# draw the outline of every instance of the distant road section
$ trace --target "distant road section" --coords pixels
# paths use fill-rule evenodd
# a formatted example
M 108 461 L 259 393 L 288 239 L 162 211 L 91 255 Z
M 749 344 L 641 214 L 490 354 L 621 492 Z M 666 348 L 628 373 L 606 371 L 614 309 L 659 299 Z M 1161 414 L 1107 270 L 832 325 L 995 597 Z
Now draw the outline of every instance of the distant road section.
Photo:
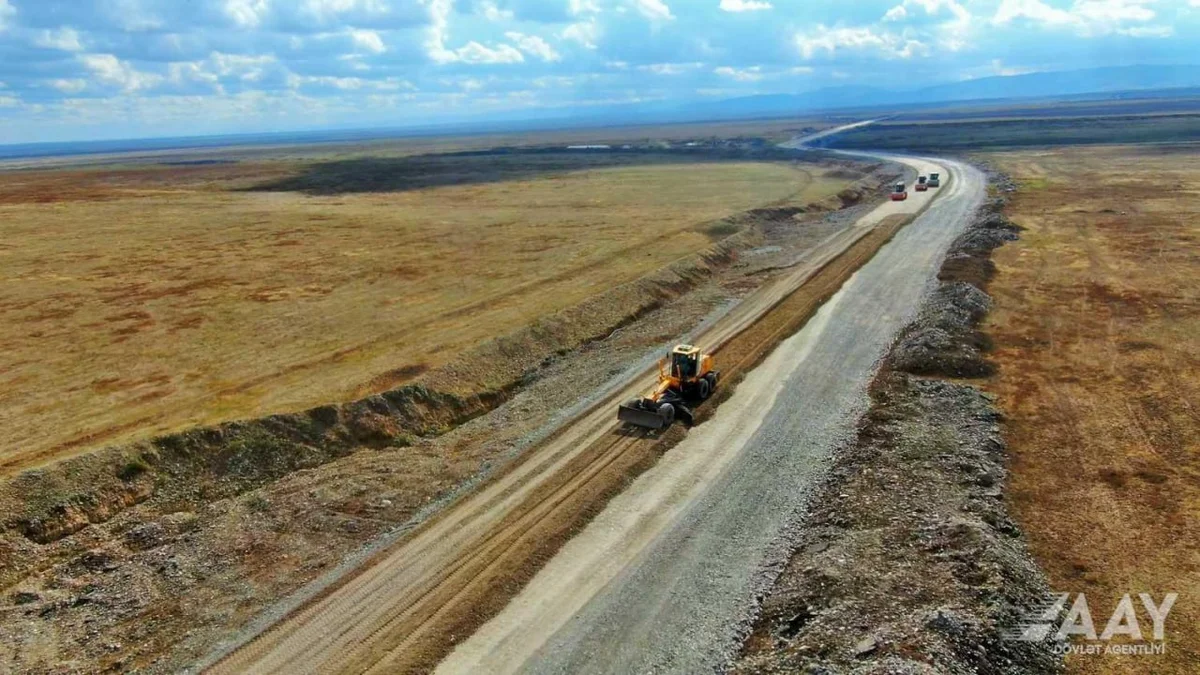
M 833 136 L 855 129 L 867 126 L 875 123 L 879 121 L 878 119 L 872 119 L 832 128 L 805 136 L 797 137 L 779 145 L 782 147 L 794 149 L 799 149 L 812 145 L 818 141 Z

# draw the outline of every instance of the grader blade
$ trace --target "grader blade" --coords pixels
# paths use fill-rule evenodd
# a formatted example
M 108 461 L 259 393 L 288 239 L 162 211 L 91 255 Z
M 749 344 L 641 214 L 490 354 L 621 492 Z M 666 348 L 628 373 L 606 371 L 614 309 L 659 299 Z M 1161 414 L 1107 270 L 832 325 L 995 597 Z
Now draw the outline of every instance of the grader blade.
M 626 403 L 619 406 L 618 415 L 619 421 L 641 427 L 655 430 L 663 428 L 666 423 L 665 418 L 656 411 L 646 410 L 638 405 Z

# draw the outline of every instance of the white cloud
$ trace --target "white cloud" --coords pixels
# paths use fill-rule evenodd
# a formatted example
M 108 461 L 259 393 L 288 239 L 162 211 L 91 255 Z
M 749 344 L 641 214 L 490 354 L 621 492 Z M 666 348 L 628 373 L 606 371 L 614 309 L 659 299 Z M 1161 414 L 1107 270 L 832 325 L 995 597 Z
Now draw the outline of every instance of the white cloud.
M 524 53 L 537 58 L 544 62 L 553 62 L 561 60 L 560 54 L 548 43 L 540 37 L 522 34 L 518 32 L 511 31 L 504 34 L 510 40 Z
M 402 90 L 413 91 L 417 91 L 418 88 L 409 81 L 396 77 L 389 77 L 374 83 L 375 88 L 382 91 L 397 91 Z
M 505 44 L 500 44 L 493 47 L 489 47 L 475 41 L 471 41 L 464 46 L 452 52 L 455 56 L 455 60 L 470 64 L 500 64 L 525 62 L 521 52 L 513 46 Z
M 597 21 L 590 19 L 587 21 L 577 22 L 566 27 L 560 35 L 562 39 L 575 42 L 587 49 L 596 49 L 598 41 L 601 35 L 601 29 Z
M 82 51 L 83 47 L 80 41 L 78 32 L 69 27 L 63 27 L 56 31 L 43 30 L 35 37 L 34 42 L 37 46 L 65 51 Z
M 376 31 L 359 29 L 351 30 L 351 37 L 354 44 L 357 48 L 377 54 L 380 54 L 386 51 L 386 47 L 380 35 Z
M 9 0 L 0 0 L 0 31 L 7 29 L 7 20 L 16 15 L 16 9 L 10 4 Z
M 220 52 L 212 52 L 208 59 L 211 69 L 223 77 L 236 77 L 244 81 L 251 82 L 261 80 L 265 73 L 266 68 L 277 63 L 275 55 L 250 55 L 228 54 Z
M 494 22 L 509 21 L 514 18 L 514 12 L 510 10 L 504 10 L 498 7 L 494 0 L 485 0 L 478 5 L 478 13 L 482 15 L 488 20 Z
M 1084 37 L 1104 36 L 1115 33 L 1137 37 L 1169 37 L 1174 31 L 1168 26 L 1145 26 L 1158 16 L 1151 6 L 1156 0 L 1076 0 L 1069 9 L 1059 9 L 1039 0 L 1002 0 L 991 22 L 998 26 L 1006 26 L 1020 20 L 1025 20 L 1049 28 L 1067 28 Z M 1128 23 L 1144 24 L 1140 26 L 1126 27 Z
M 888 21 L 902 21 L 909 18 L 913 18 L 917 15 L 919 10 L 926 16 L 938 16 L 945 10 L 955 20 L 968 22 L 971 18 L 971 13 L 957 0 L 904 0 L 901 4 L 894 7 L 886 13 L 884 19 Z
M 222 6 L 222 13 L 236 25 L 242 28 L 255 28 L 261 24 L 270 9 L 270 0 L 225 0 Z
M 1065 25 L 1074 23 L 1076 19 L 1070 12 L 1049 6 L 1040 0 L 1003 0 L 993 18 L 993 23 L 1003 25 L 1022 18 L 1048 25 Z
M 1156 13 L 1146 5 L 1152 4 L 1153 0 L 1077 0 L 1074 4 L 1072 13 L 1087 21 L 1098 23 L 1145 22 L 1155 19 Z
M 96 79 L 102 83 L 120 88 L 125 94 L 156 86 L 164 80 L 160 75 L 138 71 L 127 62 L 120 60 L 112 54 L 86 54 L 78 57 L 80 62 L 89 70 Z
M 908 58 L 929 54 L 929 47 L 921 41 L 887 32 L 875 32 L 870 27 L 838 28 L 831 28 L 819 23 L 814 31 L 807 33 L 798 33 L 795 37 L 795 43 L 803 58 L 812 59 L 822 52 L 832 56 L 841 51 L 872 51 L 877 52 L 888 58 Z
M 1117 29 L 1115 33 L 1137 38 L 1167 38 L 1173 36 L 1175 32 L 1173 27 L 1168 25 L 1154 25 L 1152 26 L 1140 26 L 1121 29 Z
M 991 63 L 992 70 L 996 75 L 1003 76 L 1012 76 L 1026 74 L 1037 71 L 1035 69 L 1019 67 L 1009 67 L 1004 65 L 1001 59 L 994 59 Z
M 637 66 L 637 70 L 644 72 L 648 72 L 657 75 L 664 75 L 669 76 L 680 75 L 686 72 L 702 67 L 704 64 L 697 62 L 689 63 L 662 63 L 648 64 Z
M 453 49 L 446 46 L 449 30 L 449 18 L 453 8 L 453 0 L 424 0 L 429 9 L 430 25 L 427 31 L 425 46 L 427 56 L 436 64 L 446 64 L 459 62 L 470 64 L 499 64 L 524 62 L 524 57 L 521 51 L 511 45 L 501 44 L 491 47 L 472 40 L 462 47 Z
M 960 17 L 968 14 L 967 10 L 956 0 L 905 0 L 904 4 L 910 7 L 921 7 L 927 15 L 935 15 L 940 13 L 944 9 L 948 10 L 951 14 Z
M 634 8 L 646 18 L 655 21 L 668 21 L 674 19 L 674 17 L 669 6 L 662 0 L 630 0 Z
M 453 0 L 424 0 L 429 12 L 430 23 L 425 42 L 426 52 L 430 59 L 436 63 L 450 63 L 458 60 L 454 52 L 445 47 L 449 26 L 449 16 L 453 8 Z
M 733 13 L 769 10 L 773 8 L 772 3 L 761 0 L 721 0 L 719 6 L 720 10 Z
M 183 84 L 189 82 L 196 82 L 212 86 L 217 91 L 223 93 L 218 75 L 206 69 L 204 62 L 173 62 L 168 65 L 168 74 L 167 79 L 174 84 Z
M 386 0 L 303 0 L 302 9 L 304 13 L 316 19 L 320 22 L 329 22 L 335 20 L 340 16 L 352 12 L 371 15 L 384 15 L 390 10 Z
M 974 22 L 970 11 L 957 0 L 903 0 L 903 2 L 891 8 L 883 17 L 885 23 L 895 23 L 918 22 L 931 17 L 937 21 L 932 27 L 925 29 L 927 37 L 935 40 L 940 48 L 947 51 L 959 51 L 968 45 Z
M 7 107 L 17 107 L 22 102 L 18 98 L 10 96 L 0 96 L 0 108 Z
M 573 16 L 578 16 L 588 14 L 595 14 L 600 12 L 600 7 L 595 0 L 568 0 L 568 12 Z M 1200 2 L 1200 0 L 1195 0 L 1195 2 Z
M 111 16 L 117 20 L 123 30 L 127 32 L 149 32 L 161 30 L 167 25 L 167 21 L 148 6 L 152 3 L 146 3 L 139 0 L 110 0 L 104 5 L 108 5 Z M 168 6 L 161 9 L 168 10 Z
M 270 68 L 280 65 L 274 55 L 250 55 L 228 54 L 214 51 L 205 60 L 186 62 L 173 62 L 168 65 L 167 80 L 176 85 L 192 82 L 210 86 L 218 93 L 224 93 L 221 80 L 234 80 L 244 83 L 252 84 L 262 81 Z
M 354 91 L 373 85 L 369 81 L 361 78 L 353 77 L 318 76 L 301 76 L 293 73 L 288 76 L 287 81 L 289 87 L 296 89 L 308 84 L 335 88 L 344 91 Z
M 730 78 L 740 82 L 751 82 L 763 79 L 762 69 L 758 66 L 743 68 L 737 68 L 726 66 L 722 66 L 714 69 L 714 73 L 720 76 Z

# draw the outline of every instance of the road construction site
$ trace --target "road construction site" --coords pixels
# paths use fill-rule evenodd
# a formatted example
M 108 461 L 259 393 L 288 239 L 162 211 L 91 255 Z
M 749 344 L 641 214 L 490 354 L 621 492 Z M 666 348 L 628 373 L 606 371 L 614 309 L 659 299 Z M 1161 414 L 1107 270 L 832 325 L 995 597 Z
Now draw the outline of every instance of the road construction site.
M 780 544 L 802 495 L 835 447 L 853 431 L 875 363 L 929 287 L 942 254 L 983 198 L 983 177 L 965 164 L 892 157 L 922 174 L 937 172 L 950 178 L 941 189 L 884 204 L 819 244 L 799 263 L 688 338 L 716 353 L 725 383 L 714 401 L 699 408 L 698 426 L 686 432 L 677 425 L 662 433 L 621 429 L 614 421 L 615 406 L 654 385 L 654 372 L 648 367 L 602 392 L 582 414 L 524 453 L 504 470 L 344 576 L 281 611 L 282 619 L 260 634 L 247 634 L 209 656 L 211 672 L 386 672 L 429 669 L 439 663 L 446 672 L 469 671 L 486 663 L 488 670 L 690 670 L 720 667 L 734 654 L 757 593 L 769 580 L 761 571 L 787 548 Z
M 856 239 L 855 223 L 883 197 L 882 187 L 898 177 L 898 167 L 785 151 L 761 152 L 747 140 L 712 157 L 748 156 L 783 178 L 781 190 L 754 208 L 731 213 L 718 195 L 719 218 L 690 223 L 676 238 L 687 239 L 700 232 L 700 250 L 615 288 L 570 274 L 561 277 L 590 290 L 584 303 L 544 315 L 509 333 L 504 324 L 471 322 L 474 331 L 501 332 L 461 355 L 433 349 L 447 364 L 426 370 L 402 368 L 391 374 L 407 383 L 361 400 L 188 430 L 133 444 L 96 449 L 7 477 L 0 485 L 0 504 L 8 515 L 0 529 L 0 613 L 0 661 L 30 673 L 69 666 L 77 669 L 138 668 L 153 672 L 177 672 L 196 663 L 216 645 L 271 624 L 297 596 L 353 576 L 364 558 L 400 539 L 484 482 L 504 473 L 601 397 L 625 387 L 675 341 L 730 314 L 751 291 L 796 271 L 836 243 Z M 470 188 L 473 193 L 522 195 L 581 182 L 605 192 L 613 172 L 545 172 L 528 181 L 505 180 Z M 332 201 L 369 199 L 381 206 L 396 195 L 311 197 L 295 193 L 263 195 L 269 203 L 328 205 L 332 214 L 347 213 Z M 589 202 L 588 211 L 610 228 L 639 207 L 631 203 L 620 214 Z M 545 163 L 585 167 L 605 159 L 548 153 Z M 539 217 L 516 221 L 531 228 L 560 212 L 553 201 L 531 205 Z M 688 153 L 643 174 L 645 181 L 668 179 Z M 442 158 L 448 169 L 492 165 L 491 155 L 464 161 Z M 653 462 L 660 446 L 639 445 L 644 462 L 626 474 L 632 477 Z M 404 178 L 412 168 L 400 160 L 374 169 Z M 515 227 L 510 210 L 486 210 L 500 227 Z M 398 359 L 410 358 L 420 335 L 410 334 Z M 154 306 L 192 302 L 172 295 L 150 301 Z M 284 299 L 277 308 L 294 312 L 307 302 Z M 128 176 L 116 170 L 97 173 L 101 181 Z M 876 247 L 887 237 L 875 229 L 869 246 Z M 450 319 L 470 322 L 470 312 L 457 312 Z M 327 222 L 313 231 L 342 231 Z M 223 176 L 222 166 L 201 168 Z M 587 196 L 567 189 L 569 200 Z M 499 592 L 495 612 L 508 597 Z M 637 154 L 621 161 L 654 159 Z M 339 271 L 355 266 L 343 259 Z
M 460 352 L 427 344 L 421 361 L 383 372 L 338 351 L 328 364 L 372 374 L 345 403 L 311 390 L 318 407 L 199 427 L 113 447 L 14 455 L 0 491 L 0 670 L 37 673 L 80 672 L 834 672 L 1061 673 L 1063 641 L 1014 641 L 1012 633 L 1053 589 L 1116 597 L 1130 587 L 1176 590 L 1191 561 L 1189 418 L 1187 369 L 1194 231 L 1177 196 L 1195 187 L 1196 148 L 1177 146 L 1021 151 L 971 157 L 972 163 L 867 152 L 808 151 L 871 122 L 807 133 L 777 148 L 781 136 L 650 143 L 644 151 L 578 156 L 546 148 L 310 164 L 304 172 L 239 166 L 194 176 L 203 190 L 233 179 L 258 201 L 352 215 L 340 200 L 381 209 L 458 177 L 464 160 L 479 168 L 462 209 L 482 221 L 435 223 L 462 238 L 447 249 L 470 254 L 473 227 L 509 244 L 516 225 L 532 226 L 521 252 L 567 265 L 551 277 L 574 288 L 570 297 L 532 281 L 530 299 L 555 301 L 501 311 L 509 323 L 477 320 L 479 303 L 431 314 L 491 337 Z M 537 228 L 586 203 L 596 208 L 577 226 L 611 228 L 612 255 L 592 263 L 545 241 Z M 644 241 L 679 243 L 640 260 L 619 234 L 621 222 L 676 207 L 650 180 L 705 197 Z M 1194 609 L 1182 601 L 1167 630 L 1171 648 L 1154 672 L 1192 672 Z M 684 342 L 698 367 L 688 396 L 682 374 L 664 380 L 656 361 Z M 14 214 L 51 182 L 80 180 L 51 172 L 8 184 Z M 1067 672 L 1126 672 L 1125 661 L 1067 659 Z M 626 185 L 627 207 L 618 214 L 566 184 L 607 194 Z M 669 417 L 654 399 L 676 386 L 693 424 Z M 636 398 L 650 428 L 621 425 L 616 406 Z M 125 300 L 169 309 L 176 295 L 140 288 Z M 106 191 L 113 179 L 147 181 L 160 174 L 103 170 L 93 176 Z M 711 399 L 697 394 L 698 380 L 711 365 L 722 377 Z M 75 319 L 9 300 L 46 326 Z M 481 288 L 508 296 L 485 260 Z M 422 336 L 378 343 L 385 358 Z M 1137 529 L 1111 519 L 1112 508 L 1140 515 Z M 730 202 L 704 185 L 732 187 L 746 202 Z M 19 281 L 60 281 L 29 267 Z M 268 299 L 293 312 L 298 301 L 285 293 Z M 753 195 L 725 182 L 729 174 L 757 187 Z M 410 289 L 414 268 L 403 267 L 397 282 Z M 341 229 L 324 223 L 311 231 L 325 237 Z M 533 219 L 500 204 L 544 212 Z
M 783 198 L 694 226 L 713 244 L 630 283 L 596 292 L 594 297 L 480 345 L 427 371 L 393 372 L 407 384 L 359 400 L 193 430 L 77 456 L 14 476 L 0 493 L 10 515 L 0 545 L 7 553 L 0 658 L 25 670 L 137 668 L 153 672 L 338 672 L 488 668 L 588 670 L 588 654 L 614 652 L 627 667 L 707 668 L 731 662 L 773 564 L 788 550 L 789 530 L 808 490 L 866 406 L 865 387 L 891 336 L 915 310 L 946 247 L 983 191 L 975 170 L 941 160 L 798 152 L 740 141 L 716 159 L 750 157 L 814 178 Z M 655 386 L 661 354 L 682 341 L 714 354 L 722 377 L 716 396 L 696 408 L 696 426 L 646 430 L 618 426 L 615 407 Z M 947 179 L 939 189 L 888 199 L 890 185 L 934 172 Z M 297 176 L 324 190 L 330 179 L 354 179 L 339 166 Z M 638 589 L 640 580 L 672 578 L 672 597 Z M 649 621 L 661 625 L 632 642 L 621 631 Z M 720 493 L 754 495 L 759 504 L 722 503 Z M 409 165 L 372 167 L 407 181 Z M 612 602 L 630 614 L 615 617 Z

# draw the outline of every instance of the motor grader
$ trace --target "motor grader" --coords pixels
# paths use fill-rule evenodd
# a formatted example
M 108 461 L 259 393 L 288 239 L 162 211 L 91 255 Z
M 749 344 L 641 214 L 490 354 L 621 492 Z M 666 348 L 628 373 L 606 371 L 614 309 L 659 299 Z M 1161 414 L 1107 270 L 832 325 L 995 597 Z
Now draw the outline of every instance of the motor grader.
M 692 405 L 708 398 L 717 387 L 720 372 L 713 368 L 714 362 L 712 355 L 702 353 L 697 346 L 681 344 L 673 348 L 666 358 L 659 362 L 659 380 L 655 388 L 642 397 L 630 401 L 619 406 L 618 419 L 627 424 L 650 429 L 660 429 L 670 426 L 677 418 L 689 425 L 693 423 Z

